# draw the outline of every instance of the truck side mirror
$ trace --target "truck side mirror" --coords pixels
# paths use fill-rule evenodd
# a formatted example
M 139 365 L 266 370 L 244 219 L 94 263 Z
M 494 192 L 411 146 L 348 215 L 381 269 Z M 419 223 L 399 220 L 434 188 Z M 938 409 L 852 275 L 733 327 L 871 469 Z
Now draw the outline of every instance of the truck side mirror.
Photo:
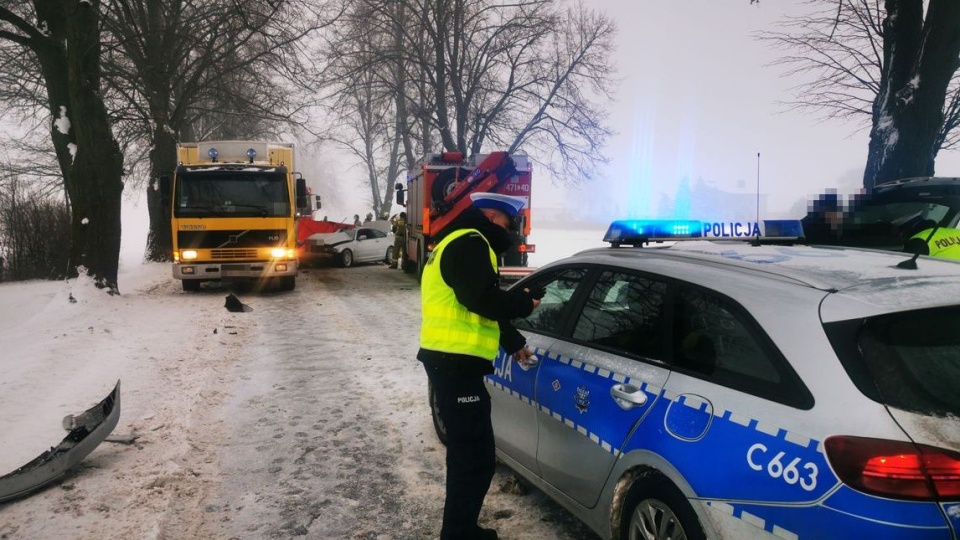
M 301 178 L 296 179 L 295 191 L 296 197 L 296 203 L 297 211 L 302 214 L 309 214 L 309 206 L 308 193 L 305 179 Z
M 401 206 L 405 206 L 405 202 L 404 191 L 402 183 L 397 182 L 395 186 L 396 192 L 396 203 Z

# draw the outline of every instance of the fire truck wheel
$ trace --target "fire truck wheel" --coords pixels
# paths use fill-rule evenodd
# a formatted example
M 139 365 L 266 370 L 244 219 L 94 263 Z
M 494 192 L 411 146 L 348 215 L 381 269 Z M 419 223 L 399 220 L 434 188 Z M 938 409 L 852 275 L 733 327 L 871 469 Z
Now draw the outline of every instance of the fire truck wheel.
M 354 261 L 352 251 L 348 249 L 346 249 L 340 253 L 340 263 L 342 267 L 347 268 L 352 266 Z
M 424 248 L 422 242 L 418 241 L 417 247 L 418 255 L 416 266 L 417 274 L 417 279 L 419 283 L 422 279 L 422 276 L 424 268 L 424 263 L 425 253 Z

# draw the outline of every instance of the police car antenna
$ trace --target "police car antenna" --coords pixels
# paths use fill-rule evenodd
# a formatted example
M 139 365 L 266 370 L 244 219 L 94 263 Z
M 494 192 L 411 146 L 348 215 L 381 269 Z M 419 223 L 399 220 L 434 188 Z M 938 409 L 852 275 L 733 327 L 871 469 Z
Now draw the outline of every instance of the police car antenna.
M 757 223 L 759 223 L 759 214 L 760 192 L 760 152 L 757 152 L 757 177 L 756 200 L 756 215 Z
M 759 215 L 760 189 L 760 151 L 757 154 L 757 172 L 756 195 L 756 223 L 760 224 Z M 754 239 L 755 245 L 759 245 L 760 241 L 760 233 L 758 228 Z

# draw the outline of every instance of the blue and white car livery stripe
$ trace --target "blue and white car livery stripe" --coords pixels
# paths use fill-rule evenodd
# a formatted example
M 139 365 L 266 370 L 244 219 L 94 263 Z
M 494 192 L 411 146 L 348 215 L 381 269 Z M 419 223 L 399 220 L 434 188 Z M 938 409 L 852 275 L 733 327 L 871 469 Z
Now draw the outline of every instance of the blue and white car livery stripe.
M 757 538 L 809 539 L 862 537 L 900 539 L 955 538 L 943 516 L 949 516 L 955 528 L 960 521 L 960 504 L 939 506 L 935 503 L 892 500 L 861 493 L 843 485 L 828 465 L 821 441 L 754 418 L 749 411 L 716 410 L 711 401 L 698 395 L 673 393 L 669 380 L 665 389 L 576 359 L 537 350 L 542 362 L 553 361 L 575 371 L 578 384 L 586 389 L 603 389 L 615 383 L 633 384 L 648 395 L 648 410 L 643 413 L 643 420 L 633 425 L 616 425 L 601 419 L 615 418 L 613 402 L 590 390 L 588 407 L 601 414 L 582 415 L 583 396 L 572 390 L 569 399 L 550 409 L 541 406 L 535 397 L 516 392 L 504 375 L 512 359 L 502 351 L 495 362 L 497 372 L 487 378 L 489 386 L 539 409 L 541 422 L 549 417 L 622 459 L 634 451 L 652 452 L 671 464 L 695 493 L 690 502 L 700 502 L 713 520 L 735 519 L 757 527 Z M 539 369 L 531 369 L 520 376 L 536 378 Z M 620 448 L 615 442 L 630 435 Z M 550 381 L 537 380 L 537 384 L 550 386 Z M 512 376 L 517 377 L 520 370 L 514 366 Z M 537 392 L 548 390 L 542 385 Z M 525 388 L 538 387 L 528 383 Z

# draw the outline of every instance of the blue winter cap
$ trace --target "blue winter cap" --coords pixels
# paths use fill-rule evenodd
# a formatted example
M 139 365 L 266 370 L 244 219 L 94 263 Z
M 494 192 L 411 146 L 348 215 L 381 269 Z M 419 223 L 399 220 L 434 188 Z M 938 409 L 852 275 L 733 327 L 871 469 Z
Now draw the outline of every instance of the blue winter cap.
M 470 196 L 473 206 L 479 209 L 493 209 L 502 212 L 512 219 L 515 217 L 526 204 L 526 200 L 524 198 L 496 193 L 471 193 Z

